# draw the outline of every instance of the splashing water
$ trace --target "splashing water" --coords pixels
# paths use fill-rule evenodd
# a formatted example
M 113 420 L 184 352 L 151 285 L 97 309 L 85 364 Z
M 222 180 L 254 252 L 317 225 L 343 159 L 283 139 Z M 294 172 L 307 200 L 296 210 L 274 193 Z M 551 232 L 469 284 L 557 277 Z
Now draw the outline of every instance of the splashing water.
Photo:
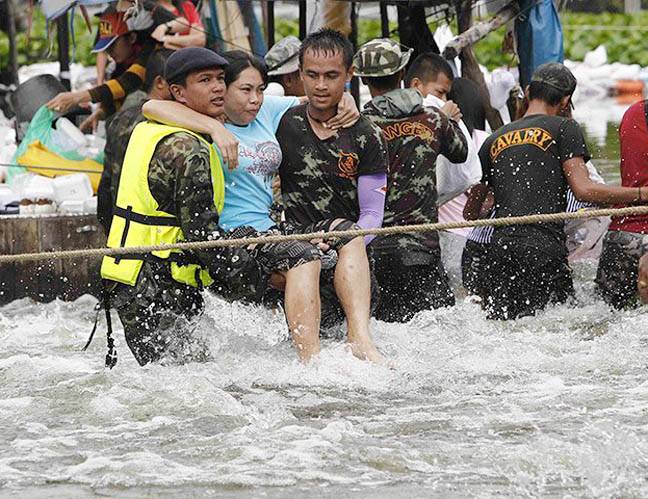
M 88 352 L 80 351 L 94 320 L 92 297 L 40 305 L 25 299 L 0 308 L 0 485 L 3 495 L 84 497 L 93 493 L 132 497 L 202 494 L 234 496 L 311 497 L 314 489 L 325 497 L 430 497 L 570 495 L 639 497 L 648 495 L 648 326 L 645 309 L 614 313 L 594 296 L 592 280 L 593 266 L 579 266 L 576 307 L 556 306 L 535 316 L 508 323 L 488 322 L 477 304 L 460 299 L 456 308 L 420 313 L 409 325 L 371 323 L 378 346 L 398 365 L 394 371 L 356 360 L 341 343 L 326 340 L 321 356 L 308 367 L 298 364 L 282 318 L 264 309 L 228 304 L 211 296 L 198 332 L 208 340 L 214 361 L 203 364 L 138 367 L 118 330 L 120 361 L 113 371 L 102 370 L 105 343 L 99 335 Z

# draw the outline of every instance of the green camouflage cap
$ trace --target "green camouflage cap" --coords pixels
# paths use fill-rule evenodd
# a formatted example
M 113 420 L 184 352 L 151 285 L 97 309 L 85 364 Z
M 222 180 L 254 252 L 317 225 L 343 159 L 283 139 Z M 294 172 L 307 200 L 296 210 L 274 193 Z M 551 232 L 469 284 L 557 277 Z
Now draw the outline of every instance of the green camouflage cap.
M 372 77 L 377 77 L 388 76 L 396 73 L 402 69 L 408 62 L 414 49 L 410 49 L 388 38 L 372 40 L 362 45 L 354 57 L 353 61 L 355 68 L 355 73 L 357 76 Z
M 298 56 L 301 45 L 300 40 L 294 36 L 287 36 L 272 46 L 265 56 L 265 61 L 268 68 L 268 75 L 280 75 L 292 73 L 299 70 L 299 63 Z
M 536 68 L 531 79 L 532 82 L 540 82 L 550 86 L 563 93 L 563 95 L 572 95 L 576 89 L 577 81 L 573 74 L 567 67 L 560 63 L 556 62 L 552 62 L 543 64 Z

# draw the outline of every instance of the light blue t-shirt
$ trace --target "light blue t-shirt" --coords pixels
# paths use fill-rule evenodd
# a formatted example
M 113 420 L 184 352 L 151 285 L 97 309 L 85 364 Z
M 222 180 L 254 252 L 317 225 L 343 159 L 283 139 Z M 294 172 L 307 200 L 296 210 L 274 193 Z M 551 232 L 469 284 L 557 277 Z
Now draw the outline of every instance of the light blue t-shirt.
M 235 135 L 239 141 L 239 164 L 235 171 L 230 171 L 224 166 L 225 190 L 225 200 L 219 223 L 222 228 L 228 231 L 240 226 L 250 226 L 259 231 L 266 231 L 275 224 L 268 215 L 273 201 L 272 190 L 272 181 L 281 163 L 282 157 L 281 149 L 276 139 L 275 134 L 284 113 L 289 109 L 299 103 L 299 99 L 295 97 L 266 96 L 255 120 L 246 126 L 239 126 L 227 123 L 225 127 Z

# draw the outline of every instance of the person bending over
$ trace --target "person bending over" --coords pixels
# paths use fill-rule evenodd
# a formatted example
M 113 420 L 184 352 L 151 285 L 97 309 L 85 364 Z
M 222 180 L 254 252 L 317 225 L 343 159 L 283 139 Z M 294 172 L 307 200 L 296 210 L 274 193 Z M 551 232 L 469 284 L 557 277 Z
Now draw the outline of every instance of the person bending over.
M 88 90 L 82 90 L 60 93 L 46 104 L 49 108 L 64 115 L 76 105 L 91 102 L 101 104 L 101 111 L 82 124 L 84 129 L 90 127 L 100 117 L 105 118 L 114 114 L 125 97 L 129 94 L 140 89 L 145 78 L 145 68 L 149 57 L 156 47 L 156 43 L 147 32 L 154 21 L 144 12 L 126 20 L 126 13 L 110 10 L 100 16 L 99 37 L 92 52 L 105 52 L 114 60 L 116 67 L 109 81 Z

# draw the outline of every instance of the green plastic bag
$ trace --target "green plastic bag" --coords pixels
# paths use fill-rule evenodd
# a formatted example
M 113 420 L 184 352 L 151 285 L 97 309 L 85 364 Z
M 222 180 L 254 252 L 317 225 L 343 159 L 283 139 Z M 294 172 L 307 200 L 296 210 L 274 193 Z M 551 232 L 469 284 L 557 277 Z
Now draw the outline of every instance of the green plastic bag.
M 26 152 L 29 145 L 36 141 L 40 141 L 47 149 L 67 159 L 79 161 L 87 158 L 73 150 L 64 151 L 58 146 L 53 138 L 54 129 L 52 126 L 55 120 L 59 118 L 58 114 L 43 105 L 35 114 L 31 121 L 23 139 L 17 149 L 12 161 L 13 164 L 17 164 L 17 160 Z M 27 171 L 26 167 L 18 166 L 14 166 L 7 169 L 7 182 L 10 186 L 14 177 L 19 174 Z M 96 156 L 89 158 L 103 164 L 104 152 L 100 151 Z

